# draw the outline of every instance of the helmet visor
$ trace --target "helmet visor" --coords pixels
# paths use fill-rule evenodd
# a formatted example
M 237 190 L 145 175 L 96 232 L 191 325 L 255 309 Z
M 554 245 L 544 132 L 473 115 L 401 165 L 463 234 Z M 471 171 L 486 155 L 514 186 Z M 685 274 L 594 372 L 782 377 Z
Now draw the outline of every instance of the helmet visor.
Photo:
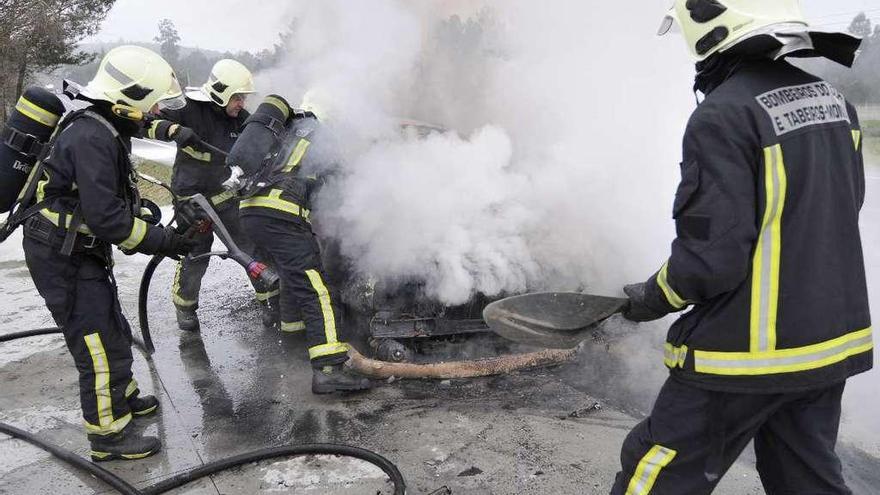
M 177 110 L 184 107 L 186 103 L 183 93 L 178 81 L 175 76 L 172 80 L 172 84 L 164 96 L 162 96 L 158 102 L 160 109 Z

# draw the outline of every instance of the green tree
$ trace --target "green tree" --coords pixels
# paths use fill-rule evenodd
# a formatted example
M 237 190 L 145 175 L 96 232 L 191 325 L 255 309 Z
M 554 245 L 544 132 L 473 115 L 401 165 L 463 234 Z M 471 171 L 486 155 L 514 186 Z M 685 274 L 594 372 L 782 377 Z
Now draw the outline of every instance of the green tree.
M 94 54 L 79 52 L 76 47 L 79 41 L 96 33 L 115 0 L 0 0 L 0 88 L 0 122 L 5 121 L 8 109 L 15 102 L 35 73 L 50 71 L 62 65 L 81 65 L 89 62 L 94 58 Z
M 173 66 L 176 66 L 179 60 L 180 47 L 179 46 L 180 37 L 176 28 L 171 20 L 166 18 L 161 20 L 158 25 L 159 29 L 159 34 L 153 40 L 159 44 L 160 52 L 167 62 Z

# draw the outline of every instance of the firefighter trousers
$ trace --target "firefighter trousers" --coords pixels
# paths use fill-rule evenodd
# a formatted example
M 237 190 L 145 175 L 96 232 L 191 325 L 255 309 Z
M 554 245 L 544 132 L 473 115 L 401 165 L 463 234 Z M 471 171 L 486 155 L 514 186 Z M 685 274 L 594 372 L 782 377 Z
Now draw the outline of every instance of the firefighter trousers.
M 344 363 L 347 359 L 348 344 L 340 341 L 338 333 L 339 323 L 338 311 L 331 292 L 326 283 L 321 261 L 320 250 L 315 236 L 306 222 L 289 221 L 271 217 L 251 214 L 242 217 L 243 228 L 255 244 L 257 257 L 277 271 L 280 279 L 280 294 L 281 330 L 287 332 L 305 331 L 311 362 L 315 368 Z
M 851 495 L 843 479 L 841 463 L 835 452 L 841 411 L 841 398 L 845 383 L 807 392 L 778 394 L 744 394 L 709 391 L 688 385 L 670 377 L 662 388 L 649 417 L 634 428 L 624 442 L 621 454 L 622 471 L 617 474 L 611 495 L 688 495 L 709 494 L 752 439 L 753 440 L 759 474 L 767 495 Z
M 53 245 L 30 237 L 26 231 L 23 245 L 27 266 L 37 290 L 43 298 L 57 325 L 62 328 L 67 346 L 74 360 L 79 376 L 80 400 L 86 432 L 91 435 L 110 435 L 122 431 L 133 418 L 128 402 L 136 397 L 139 392 L 137 384 L 132 375 L 131 330 L 121 310 L 111 267 L 109 246 L 63 256 L 59 251 L 60 245 Z
M 172 288 L 172 299 L 176 307 L 181 310 L 194 310 L 198 308 L 199 296 L 202 280 L 208 268 L 210 260 L 206 258 L 194 261 L 188 258 L 183 258 L 177 265 Z M 216 212 L 236 244 L 245 252 L 253 256 L 254 252 L 254 246 L 249 237 L 242 233 L 238 211 L 238 201 L 230 200 L 216 207 Z M 192 256 L 210 252 L 214 241 L 213 232 L 195 233 L 196 246 L 192 252 Z M 277 293 L 265 288 L 261 282 L 247 277 L 253 287 L 258 301 L 264 302 Z

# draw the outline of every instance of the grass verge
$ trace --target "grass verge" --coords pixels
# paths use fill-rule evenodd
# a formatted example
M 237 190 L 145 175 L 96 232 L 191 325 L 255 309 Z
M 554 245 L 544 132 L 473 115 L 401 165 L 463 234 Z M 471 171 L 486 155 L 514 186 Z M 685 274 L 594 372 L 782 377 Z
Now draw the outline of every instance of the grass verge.
M 135 168 L 138 172 L 145 174 L 160 180 L 167 184 L 171 183 L 172 168 L 168 166 L 151 161 L 139 159 L 135 157 L 133 160 Z M 138 183 L 138 188 L 142 197 L 152 200 L 161 206 L 171 204 L 171 197 L 170 193 L 160 186 L 152 184 L 141 179 Z

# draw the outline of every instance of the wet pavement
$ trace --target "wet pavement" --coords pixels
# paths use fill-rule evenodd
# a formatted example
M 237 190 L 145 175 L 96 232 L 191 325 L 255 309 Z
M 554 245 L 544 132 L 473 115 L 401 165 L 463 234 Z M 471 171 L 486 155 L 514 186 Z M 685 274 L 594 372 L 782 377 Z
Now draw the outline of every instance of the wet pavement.
M 163 438 L 163 452 L 144 461 L 106 463 L 102 465 L 141 488 L 204 463 L 264 447 L 317 442 L 344 443 L 376 451 L 396 463 L 408 481 L 408 494 L 428 494 L 446 485 L 456 494 L 606 494 L 618 467 L 619 448 L 626 434 L 651 403 L 664 377 L 661 358 L 663 323 L 626 331 L 634 334 L 606 347 L 596 345 L 580 355 L 578 361 L 561 367 L 523 372 L 503 377 L 436 382 L 404 381 L 385 383 L 370 393 L 325 397 L 310 394 L 310 372 L 304 338 L 263 329 L 242 270 L 231 262 L 213 261 L 202 291 L 202 332 L 188 335 L 177 330 L 169 293 L 174 265 L 166 260 L 156 273 L 151 293 L 150 319 L 157 350 L 151 363 L 135 352 L 135 373 L 145 393 L 157 394 L 163 406 L 155 419 L 137 420 L 137 429 Z M 59 335 L 0 344 L 0 419 L 85 456 L 88 448 L 80 423 L 75 369 Z M 321 456 L 257 463 L 193 483 L 170 493 L 183 494 L 250 494 L 257 493 L 337 494 L 392 493 L 380 470 L 350 459 Z M 0 494 L 78 494 L 114 493 L 100 482 L 62 464 L 36 448 L 0 434 Z M 878 403 L 860 400 L 876 387 L 877 371 L 856 380 L 848 391 L 840 450 L 853 491 L 860 495 L 876 494 L 880 485 L 880 435 L 877 431 Z M 0 334 L 54 325 L 30 282 L 17 236 L 0 246 Z M 124 308 L 137 333 L 137 288 L 148 257 L 118 255 L 116 271 Z M 727 475 L 716 494 L 763 494 L 748 451 Z M 865 246 L 878 245 L 880 226 L 865 223 Z M 869 277 L 877 280 L 880 254 L 868 251 Z M 880 201 L 869 201 L 865 215 L 880 219 Z

